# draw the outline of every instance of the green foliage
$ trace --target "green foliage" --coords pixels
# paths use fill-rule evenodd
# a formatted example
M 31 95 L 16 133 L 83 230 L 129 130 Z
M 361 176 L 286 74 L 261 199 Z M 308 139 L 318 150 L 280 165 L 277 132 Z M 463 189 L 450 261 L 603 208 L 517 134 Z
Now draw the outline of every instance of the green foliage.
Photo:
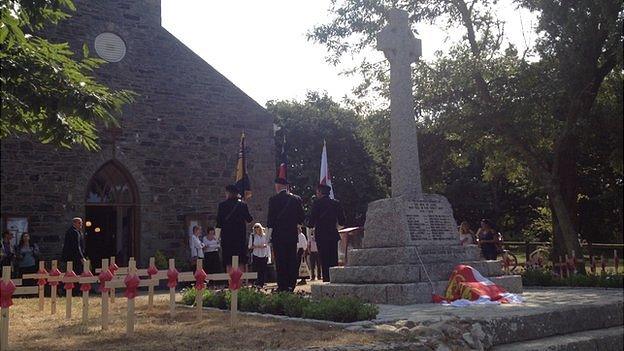
M 197 294 L 197 292 L 195 288 L 186 288 L 181 290 L 182 298 L 182 303 L 186 305 L 193 305 L 195 301 Z
M 286 101 L 269 101 L 266 108 L 277 117 L 275 122 L 281 129 L 275 135 L 276 155 L 280 155 L 284 136 L 286 136 L 289 161 L 288 177 L 294 192 L 303 197 L 306 206 L 311 206 L 316 186 L 319 180 L 320 160 L 324 139 L 327 143 L 329 166 L 336 197 L 341 201 L 346 213 L 348 225 L 362 225 L 368 202 L 384 197 L 388 193 L 381 181 L 382 176 L 378 172 L 380 168 L 376 166 L 375 159 L 369 155 L 360 134 L 361 117 L 352 110 L 348 109 L 333 101 L 329 96 L 309 92 L 304 102 Z
M 162 251 L 158 250 L 155 253 L 154 258 L 156 267 L 160 270 L 167 269 L 168 267 L 168 262 L 167 258 Z
M 527 269 L 522 274 L 523 285 L 528 286 L 558 286 L 581 287 L 593 287 L 616 288 L 624 288 L 624 275 L 611 273 L 597 274 L 590 274 L 586 275 L 580 274 L 572 275 L 568 277 L 562 278 L 553 274 L 551 270 L 533 269 Z
M 308 37 L 328 47 L 331 62 L 339 62 L 344 55 L 357 53 L 374 45 L 376 35 L 386 23 L 384 13 L 388 8 L 397 7 L 407 10 L 411 23 L 428 22 L 461 30 L 464 35 L 449 39 L 449 51 L 441 52 L 430 62 L 421 61 L 415 67 L 415 104 L 422 127 L 442 131 L 446 141 L 442 146 L 449 156 L 438 160 L 452 160 L 463 173 L 473 163 L 481 173 L 476 177 L 466 172 L 462 176 L 464 185 L 474 180 L 473 186 L 493 189 L 479 197 L 493 197 L 493 204 L 482 204 L 478 198 L 475 205 L 493 208 L 501 226 L 527 227 L 533 224 L 531 218 L 541 219 L 543 213 L 531 212 L 545 206 L 551 207 L 556 233 L 556 249 L 578 249 L 576 223 L 580 223 L 586 238 L 596 234 L 596 227 L 610 230 L 609 240 L 622 240 L 622 216 L 622 39 L 623 5 L 621 0 L 561 2 L 534 0 L 517 1 L 520 10 L 530 10 L 538 18 L 533 37 L 539 38 L 534 45 L 519 50 L 506 40 L 496 1 L 433 0 L 381 1 L 347 0 L 331 4 L 329 22 L 313 28 Z M 365 60 L 352 71 L 362 74 L 364 84 L 356 89 L 360 96 L 372 99 L 387 97 L 388 67 L 386 62 L 370 62 Z M 529 220 L 517 221 L 517 217 L 497 210 L 501 209 L 500 194 L 513 206 L 513 200 L 520 198 L 528 208 Z M 512 193 L 499 192 L 500 187 L 512 187 Z M 429 182 L 430 189 L 436 189 L 436 183 Z M 585 195 L 593 202 L 585 204 Z M 579 213 L 585 217 L 580 222 L 577 217 Z M 429 154 L 421 151 L 424 160 Z
M 302 317 L 312 319 L 328 320 L 347 323 L 357 321 L 374 319 L 378 313 L 378 307 L 371 304 L 362 304 L 359 300 L 348 297 L 340 297 L 342 298 L 325 299 L 318 303 L 311 303 L 304 307 Z
M 241 311 L 264 313 L 265 314 L 283 315 L 291 317 L 305 318 L 343 322 L 350 322 L 374 319 L 378 313 L 378 309 L 375 305 L 364 303 L 358 299 L 346 297 L 330 299 L 312 300 L 303 295 L 282 292 L 270 294 L 266 294 L 257 290 L 249 288 L 241 288 L 238 295 L 238 306 Z M 203 306 L 224 309 L 230 308 L 230 293 L 227 289 L 214 291 L 206 289 L 204 293 Z M 182 304 L 191 305 L 195 304 L 196 291 L 193 287 L 182 291 Z
M 75 10 L 71 0 L 7 0 L 0 5 L 0 74 L 2 109 L 2 118 L 0 122 L 0 139 L 15 135 L 28 135 L 43 143 L 69 148 L 75 145 L 81 145 L 90 151 L 99 149 L 97 142 L 97 128 L 100 123 L 105 127 L 118 125 L 115 115 L 121 113 L 122 106 L 132 101 L 134 95 L 128 91 L 112 91 L 105 86 L 100 84 L 92 77 L 93 72 L 105 61 L 87 56 L 89 52 L 86 44 L 82 49 L 82 58 L 77 59 L 67 43 L 54 44 L 35 34 L 42 30 L 47 25 L 53 25 L 70 16 L 65 12 Z
M 221 309 L 225 309 L 229 308 L 230 304 L 230 296 L 229 291 L 220 290 L 214 291 L 205 288 L 203 299 L 203 306 L 208 307 L 213 307 Z M 242 301 L 239 301 L 240 304 Z

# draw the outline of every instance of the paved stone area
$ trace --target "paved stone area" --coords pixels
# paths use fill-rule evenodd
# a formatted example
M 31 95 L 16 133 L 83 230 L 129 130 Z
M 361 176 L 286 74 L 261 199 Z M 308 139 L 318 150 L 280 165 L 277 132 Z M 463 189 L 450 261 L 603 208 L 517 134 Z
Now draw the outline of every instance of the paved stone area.
M 570 288 L 550 288 L 546 289 L 534 288 L 527 288 L 522 295 L 525 299 L 524 304 L 488 305 L 477 305 L 460 308 L 431 304 L 405 305 L 401 306 L 387 305 L 379 305 L 380 312 L 377 321 L 411 320 L 417 322 L 430 322 L 456 318 L 485 319 L 493 319 L 499 317 L 526 316 L 534 314 L 578 307 L 613 305 L 624 302 L 624 290 L 616 289 Z

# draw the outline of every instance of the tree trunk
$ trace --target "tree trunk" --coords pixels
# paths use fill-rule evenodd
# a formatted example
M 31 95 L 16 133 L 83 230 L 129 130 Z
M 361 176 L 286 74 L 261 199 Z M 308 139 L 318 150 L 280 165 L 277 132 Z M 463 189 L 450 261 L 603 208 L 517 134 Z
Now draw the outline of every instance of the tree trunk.
M 556 149 L 555 159 L 557 160 L 553 169 L 553 181 L 556 185 L 553 189 L 549 190 L 550 203 L 552 212 L 553 226 L 553 260 L 558 261 L 559 257 L 564 258 L 567 254 L 571 259 L 573 251 L 578 259 L 577 271 L 585 274 L 585 268 L 582 259 L 583 255 L 579 241 L 578 232 L 578 179 L 576 150 L 577 148 L 577 138 L 573 135 L 567 135 L 561 142 Z

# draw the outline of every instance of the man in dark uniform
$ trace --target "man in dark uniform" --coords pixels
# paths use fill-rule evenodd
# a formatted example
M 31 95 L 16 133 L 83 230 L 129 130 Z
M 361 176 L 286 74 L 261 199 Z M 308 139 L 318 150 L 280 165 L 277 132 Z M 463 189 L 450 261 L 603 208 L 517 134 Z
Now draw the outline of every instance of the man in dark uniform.
M 84 237 L 81 231 L 83 223 L 82 219 L 78 217 L 72 219 L 72 226 L 65 232 L 64 245 L 62 251 L 62 261 L 73 261 L 73 269 L 76 274 L 81 274 L 83 271 L 83 262 L 86 258 L 84 253 L 85 248 Z
M 344 226 L 345 220 L 345 216 L 342 207 L 338 201 L 330 198 L 331 187 L 324 184 L 319 184 L 316 191 L 317 199 L 313 204 L 309 221 L 309 225 L 315 228 L 315 237 L 321 262 L 323 281 L 330 281 L 329 268 L 338 265 L 338 251 L 337 244 L 340 239 L 338 231 L 337 225 Z
M 239 263 L 244 267 L 248 263 L 247 250 L 247 232 L 246 223 L 253 222 L 253 217 L 250 215 L 247 204 L 239 199 L 239 189 L 234 185 L 229 185 L 225 187 L 227 199 L 218 205 L 216 232 L 217 236 L 220 236 L 222 252 L 222 261 L 224 267 L 228 273 L 232 260 L 232 256 L 239 256 Z
M 298 225 L 302 225 L 305 217 L 301 198 L 289 192 L 287 179 L 282 178 L 275 179 L 275 190 L 278 193 L 269 199 L 268 218 L 267 225 L 273 246 L 274 251 L 278 286 L 278 291 L 294 291 L 298 274 L 299 265 L 297 259 Z

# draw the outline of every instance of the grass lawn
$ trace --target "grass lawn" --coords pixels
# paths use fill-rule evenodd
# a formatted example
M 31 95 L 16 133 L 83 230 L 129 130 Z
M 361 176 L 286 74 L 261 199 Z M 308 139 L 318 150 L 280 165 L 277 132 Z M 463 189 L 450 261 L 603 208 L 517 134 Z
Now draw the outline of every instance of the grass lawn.
M 82 307 L 81 298 L 75 297 L 73 303 L 72 320 L 65 320 L 65 298 L 57 300 L 57 315 L 51 315 L 49 301 L 47 297 L 44 313 L 38 312 L 37 299 L 13 298 L 14 304 L 10 309 L 10 326 L 9 341 L 11 350 L 130 350 L 135 351 L 186 350 L 259 350 L 281 348 L 297 349 L 315 346 L 333 346 L 359 344 L 388 341 L 396 336 L 348 332 L 338 327 L 322 326 L 276 320 L 260 317 L 240 315 L 238 324 L 230 328 L 228 314 L 216 311 L 204 311 L 203 320 L 198 322 L 194 311 L 186 308 L 178 308 L 176 318 L 170 318 L 168 312 L 168 295 L 156 295 L 153 311 L 147 311 L 147 296 L 141 296 L 136 299 L 136 315 L 135 336 L 128 340 L 125 335 L 125 317 L 126 299 L 119 296 L 111 306 L 110 315 L 111 324 L 108 331 L 102 331 L 100 325 L 100 301 L 99 294 L 90 300 L 89 312 L 92 319 L 86 331 L 81 325 Z

